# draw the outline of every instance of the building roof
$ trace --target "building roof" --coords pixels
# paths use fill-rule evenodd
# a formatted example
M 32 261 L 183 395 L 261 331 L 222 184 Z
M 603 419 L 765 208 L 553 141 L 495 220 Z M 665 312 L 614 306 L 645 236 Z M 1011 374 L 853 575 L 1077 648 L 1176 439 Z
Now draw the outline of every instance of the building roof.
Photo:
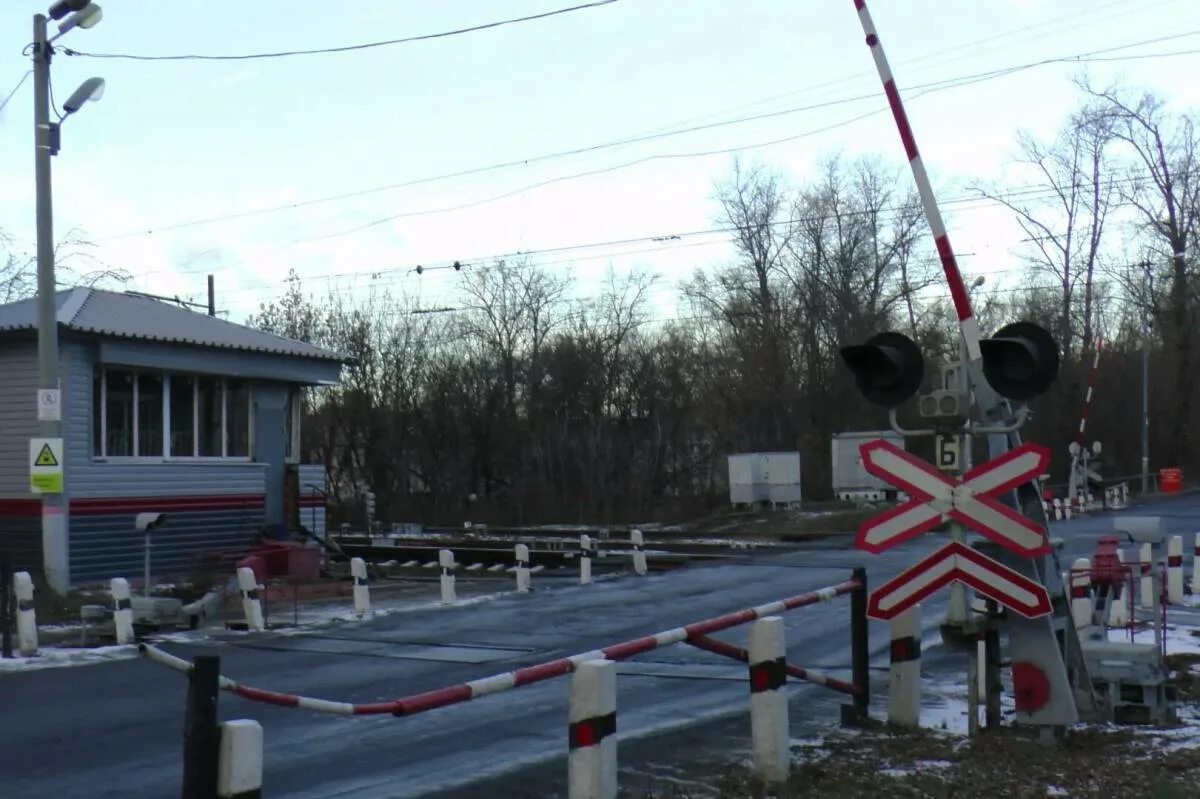
M 142 295 L 82 287 L 56 292 L 57 320 L 64 329 L 87 334 L 236 350 L 261 352 L 296 357 L 343 361 L 347 360 L 343 355 L 314 345 L 262 331 Z M 35 297 L 0 306 L 0 332 L 37 329 L 37 313 Z

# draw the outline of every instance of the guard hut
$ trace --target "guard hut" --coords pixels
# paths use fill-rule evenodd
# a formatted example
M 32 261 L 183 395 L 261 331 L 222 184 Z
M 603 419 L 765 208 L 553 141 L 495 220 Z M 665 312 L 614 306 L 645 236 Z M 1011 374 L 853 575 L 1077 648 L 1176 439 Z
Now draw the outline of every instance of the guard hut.
M 30 461 L 30 440 L 39 437 L 36 302 L 32 299 L 0 306 L 0 484 L 0 549 L 18 567 L 41 572 L 43 564 L 75 584 L 141 573 L 143 538 L 133 527 L 136 513 L 154 511 L 167 514 L 167 521 L 154 540 L 154 571 L 160 575 L 185 573 L 203 553 L 245 551 L 265 533 L 278 535 L 302 525 L 324 531 L 325 467 L 300 463 L 300 400 L 303 386 L 337 385 L 345 358 L 337 353 L 230 322 L 142 295 L 78 287 L 57 293 L 63 450 L 61 458 L 65 540 L 43 552 L 40 499 L 31 487 L 31 471 L 54 471 L 42 452 L 36 469 Z

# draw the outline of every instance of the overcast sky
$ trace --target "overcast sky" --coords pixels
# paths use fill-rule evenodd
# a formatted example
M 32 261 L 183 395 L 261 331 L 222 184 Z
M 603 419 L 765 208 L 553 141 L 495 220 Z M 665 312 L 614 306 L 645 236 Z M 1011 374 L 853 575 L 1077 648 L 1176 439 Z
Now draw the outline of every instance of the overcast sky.
M 732 252 L 722 235 L 687 235 L 719 224 L 713 186 L 730 172 L 733 154 L 664 157 L 744 148 L 744 157 L 778 169 L 795 186 L 832 152 L 880 154 L 899 167 L 903 155 L 851 0 L 622 0 L 605 6 L 463 35 L 353 52 L 243 61 L 138 61 L 57 55 L 51 71 L 59 104 L 87 76 L 106 78 L 105 97 L 66 121 L 54 166 L 55 238 L 77 227 L 103 260 L 135 274 L 133 289 L 203 298 L 206 273 L 216 274 L 219 305 L 236 321 L 283 290 L 283 279 L 293 267 L 313 290 L 366 291 L 372 284 L 419 290 L 429 306 L 451 302 L 455 275 L 450 269 L 413 274 L 416 264 L 474 263 L 512 252 L 554 250 L 533 257 L 577 278 L 582 293 L 606 267 L 647 269 L 663 276 L 654 296 L 660 316 L 674 313 L 672 286 L 696 267 L 726 263 Z M 1195 0 L 874 0 L 869 5 L 942 200 L 961 198 L 974 179 L 1028 186 L 1028 178 L 1004 171 L 1018 129 L 1049 136 L 1079 102 L 1071 79 L 1086 67 L 1100 83 L 1117 78 L 1158 91 L 1178 109 L 1200 107 L 1200 55 L 1142 56 L 1200 49 L 1200 8 Z M 71 31 L 59 44 L 91 53 L 232 54 L 331 47 L 438 32 L 570 6 L 581 0 L 455 0 L 446 2 L 289 0 L 181 2 L 109 0 L 97 28 Z M 31 250 L 34 236 L 31 81 L 26 81 L 0 115 L 0 228 Z M 1019 232 L 1007 213 L 988 203 L 947 202 L 944 209 L 965 273 L 990 273 L 989 286 L 1001 285 L 1019 264 Z M 0 7 L 0 101 L 25 73 L 32 14 L 46 9 L 46 1 L 4 0 Z M 1159 39 L 1101 54 L 1118 60 L 1048 64 L 919 96 L 919 85 Z M 696 125 L 704 129 L 397 188 L 387 187 Z M 713 123 L 783 111 L 790 113 L 712 127 Z M 304 206 L 266 213 L 250 213 L 293 203 Z

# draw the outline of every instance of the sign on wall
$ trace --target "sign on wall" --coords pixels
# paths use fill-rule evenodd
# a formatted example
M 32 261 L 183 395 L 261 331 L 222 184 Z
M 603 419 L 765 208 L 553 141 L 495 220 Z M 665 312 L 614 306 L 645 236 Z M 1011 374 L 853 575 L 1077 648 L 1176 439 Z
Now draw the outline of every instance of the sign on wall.
M 39 421 L 61 421 L 61 391 L 57 389 L 37 389 L 37 417 Z
M 63 438 L 31 438 L 29 451 L 30 489 L 32 493 L 63 493 Z

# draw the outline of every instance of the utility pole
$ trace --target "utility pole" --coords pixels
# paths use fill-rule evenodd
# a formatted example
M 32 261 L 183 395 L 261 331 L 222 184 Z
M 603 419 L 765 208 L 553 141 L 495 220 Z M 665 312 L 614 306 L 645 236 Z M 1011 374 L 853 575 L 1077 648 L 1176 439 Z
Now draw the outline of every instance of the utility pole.
M 51 192 L 51 157 L 57 130 L 51 126 L 49 108 L 49 73 L 51 49 L 47 39 L 47 16 L 37 13 L 33 19 L 33 82 L 35 138 L 37 307 L 39 370 L 39 391 L 59 392 L 58 363 L 58 334 Z M 68 554 L 65 531 L 63 494 L 42 493 L 42 532 L 43 566 L 47 583 L 56 593 L 65 593 L 69 587 Z M 57 439 L 62 437 L 61 418 L 40 420 L 40 436 Z
M 207 277 L 208 303 L 208 316 L 216 316 L 215 288 L 214 281 L 214 275 L 210 274 Z
M 1149 262 L 1143 262 L 1143 290 L 1142 337 L 1142 429 L 1141 433 L 1142 495 L 1149 493 L 1149 394 L 1148 387 L 1149 365 L 1149 349 L 1152 278 Z

